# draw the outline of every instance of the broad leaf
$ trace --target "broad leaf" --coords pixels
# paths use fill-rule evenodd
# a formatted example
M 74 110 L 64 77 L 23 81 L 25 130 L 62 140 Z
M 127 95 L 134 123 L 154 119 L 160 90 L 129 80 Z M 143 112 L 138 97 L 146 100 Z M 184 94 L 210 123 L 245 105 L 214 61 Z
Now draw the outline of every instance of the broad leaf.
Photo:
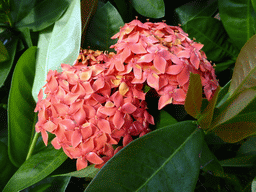
M 256 35 L 254 35 L 243 47 L 238 55 L 230 85 L 229 92 L 230 97 L 234 94 L 238 93 L 246 89 L 256 86 Z
M 67 158 L 66 154 L 61 150 L 57 150 L 55 149 L 51 146 L 49 146 L 42 151 L 34 155 L 33 155 L 21 165 L 21 166 L 15 173 L 4 188 L 3 192 L 16 191 L 18 191 L 26 188 L 40 181 L 46 177 L 63 163 Z
M 232 67 L 235 63 L 235 59 L 230 59 L 232 60 L 223 61 L 225 62 L 216 63 L 216 66 L 213 68 L 215 69 L 215 73 L 217 74 L 229 68 L 230 67 Z
M 225 59 L 231 59 L 235 60 L 238 54 L 238 49 L 229 42 L 229 38 L 221 22 L 221 21 L 211 17 L 198 17 L 187 22 L 185 26 L 187 32 L 191 38 L 195 37 L 197 42 L 201 42 L 205 46 L 201 49 L 206 53 L 208 59 L 217 62 L 223 61 Z
M 256 177 L 255 177 L 252 182 L 251 186 L 251 190 L 252 192 L 256 192 Z
M 248 138 L 241 146 L 237 152 L 238 157 L 239 156 L 250 155 L 256 155 L 256 147 L 255 149 L 256 143 L 256 136 L 252 136 Z
M 43 1 L 39 1 L 30 11 L 26 17 L 25 17 L 16 24 L 14 25 L 18 28 L 28 28 L 33 30 L 34 31 L 39 31 L 46 28 L 51 25 L 60 18 L 63 13 L 64 13 L 71 2 L 71 0 L 45 0 Z
M 32 91 L 33 97 L 37 102 L 37 95 L 42 87 L 45 83 L 46 77 L 49 70 L 53 70 L 60 69 L 60 64 L 64 63 L 72 65 L 76 59 L 78 55 L 80 50 L 81 32 L 81 25 L 80 4 L 80 0 L 73 0 L 69 7 L 63 16 L 55 23 L 54 28 L 50 27 L 43 31 L 39 35 L 39 39 L 38 46 L 39 50 L 37 56 L 36 73 Z
M 242 48 L 242 47 L 251 36 L 255 34 L 256 26 L 256 14 L 252 6 L 251 1 L 252 0 L 218 0 L 218 4 L 220 17 L 223 24 L 229 36 L 234 44 L 240 49 Z
M 186 110 L 188 114 L 197 119 L 198 118 L 199 118 L 201 114 L 202 96 L 202 86 L 200 76 L 201 75 L 197 74 L 190 73 L 189 87 L 188 90 L 185 102 L 185 110 Z
M 175 17 L 175 22 L 176 26 L 179 22 L 182 25 L 184 25 L 184 30 L 186 30 L 186 23 L 191 20 L 198 17 L 205 16 L 213 16 L 214 12 L 215 14 L 218 8 L 217 0 L 203 0 L 205 1 L 199 0 L 195 0 L 190 2 L 189 2 L 175 9 L 175 13 L 174 11 Z
M 12 80 L 11 87 L 8 100 L 8 150 L 10 159 L 15 166 L 20 166 L 25 160 L 30 143 L 31 137 L 33 134 L 35 115 L 34 113 L 35 103 L 31 94 L 32 86 L 35 70 L 35 58 L 37 49 L 36 47 L 32 47 L 25 51 L 18 61 L 13 74 Z
M 4 45 L 2 41 L 0 41 L 0 62 L 6 61 L 9 57 L 8 51 L 7 50 Z M 1 62 L 0 64 L 1 66 Z
M 218 108 L 226 101 L 229 96 L 229 93 L 228 92 L 231 81 L 229 81 L 225 86 L 221 88 L 218 95 L 216 107 Z
M 196 128 L 197 126 L 191 121 L 184 121 L 170 126 L 158 129 L 132 142 L 119 152 L 112 159 L 108 161 L 89 185 L 86 191 L 164 191 L 193 191 L 195 187 L 198 178 L 200 166 L 200 161 L 199 154 L 202 149 L 203 133 L 201 129 Z
M 131 0 L 131 2 L 135 10 L 140 14 L 146 17 L 155 18 L 160 18 L 164 17 L 165 13 L 165 5 L 163 0 Z
M 177 123 L 177 120 L 173 117 L 167 112 L 165 110 L 161 110 L 159 116 L 159 120 L 156 124 L 156 129 L 162 128 L 166 126 L 169 126 L 173 124 Z
M 115 44 L 117 40 L 115 39 L 111 39 L 112 36 L 118 32 L 119 32 L 120 28 L 120 27 L 124 25 L 124 23 L 120 15 L 114 6 L 109 2 L 108 2 L 103 6 L 98 6 L 97 10 L 91 21 L 86 33 L 85 40 L 86 45 L 91 47 L 93 49 L 98 49 L 103 51 L 106 50 L 111 50 L 109 47 L 114 44 Z
M 54 175 L 51 177 L 67 176 L 69 176 L 81 178 L 94 178 L 98 172 L 99 170 L 99 169 L 94 167 L 94 165 L 91 165 L 87 167 L 86 168 L 81 170 L 68 173 L 62 174 Z
M 220 164 L 224 167 L 251 167 L 255 166 L 256 156 L 256 155 L 245 155 L 247 156 L 242 156 L 233 158 L 220 161 Z

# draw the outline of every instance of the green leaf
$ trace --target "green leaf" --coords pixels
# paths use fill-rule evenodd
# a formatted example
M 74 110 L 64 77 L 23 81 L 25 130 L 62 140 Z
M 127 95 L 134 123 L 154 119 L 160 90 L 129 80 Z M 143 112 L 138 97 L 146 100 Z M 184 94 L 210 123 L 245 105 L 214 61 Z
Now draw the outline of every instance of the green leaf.
M 182 25 L 184 25 L 184 30 L 186 30 L 186 26 L 187 22 L 195 18 L 203 16 L 213 16 L 214 12 L 215 14 L 218 8 L 217 1 L 218 0 L 203 0 L 205 1 L 199 0 L 196 0 L 189 2 L 177 8 L 176 8 L 174 13 L 176 18 L 175 17 L 176 23 L 175 22 L 176 26 L 179 22 Z
M 53 70 L 60 69 L 60 65 L 63 63 L 72 65 L 78 56 L 80 50 L 81 34 L 81 25 L 80 4 L 80 0 L 73 0 L 69 7 L 63 16 L 57 21 L 52 30 L 52 26 L 46 29 L 39 33 L 39 39 L 38 46 L 39 50 L 37 54 L 36 72 L 32 92 L 33 97 L 37 102 L 37 95 L 45 83 L 46 78 L 49 70 Z
M 33 31 L 39 31 L 48 27 L 51 25 L 61 17 L 66 10 L 70 4 L 72 0 L 45 0 L 43 1 L 39 1 L 30 11 L 24 18 L 14 25 L 18 28 L 28 28 L 32 30 Z
M 255 149 L 256 143 L 256 136 L 252 136 L 248 138 L 241 146 L 237 152 L 237 156 L 252 155 L 256 155 L 256 147 Z
M 252 192 L 256 192 L 256 177 L 255 177 L 252 182 L 251 186 L 251 190 Z
M 190 37 L 195 37 L 197 42 L 201 42 L 205 46 L 201 49 L 206 53 L 208 60 L 211 60 L 215 62 L 219 62 L 222 61 L 226 59 L 232 59 L 236 58 L 239 52 L 238 49 L 229 42 L 229 38 L 221 22 L 221 21 L 211 17 L 198 17 L 187 22 L 187 23 L 184 28 L 187 28 L 186 32 L 188 33 Z
M 18 39 L 14 37 L 13 39 L 9 37 L 6 36 L 9 34 L 5 34 L 9 32 L 6 29 L 6 31 L 2 33 L 6 33 L 0 35 L 2 37 L 4 37 L 4 40 L 2 40 L 4 44 L 4 45 L 8 51 L 9 57 L 10 59 L 5 61 L 1 63 L 0 64 L 0 87 L 2 87 L 3 86 L 6 79 L 11 70 L 14 60 L 16 52 L 17 45 Z
M 162 128 L 166 126 L 169 126 L 173 124 L 177 123 L 177 120 L 173 117 L 167 112 L 164 110 L 162 110 L 160 111 L 159 120 L 156 125 L 156 129 Z
M 235 64 L 235 60 L 231 59 L 232 60 L 223 61 L 225 62 L 216 63 L 216 66 L 214 67 L 215 71 L 216 75 L 217 74 L 227 69 Z
M 32 97 L 31 93 L 35 70 L 35 58 L 37 49 L 36 47 L 32 47 L 25 51 L 18 61 L 13 74 L 12 80 L 11 87 L 8 100 L 8 151 L 10 159 L 15 166 L 20 166 L 25 160 L 30 143 L 31 138 L 33 134 L 35 119 L 34 109 L 35 107 L 35 103 Z
M 226 101 L 229 96 L 229 93 L 228 92 L 231 81 L 229 81 L 225 86 L 221 88 L 218 95 L 216 107 L 218 108 Z
M 36 0 L 18 0 L 20 1 L 14 0 L 10 0 L 11 11 L 12 21 L 15 23 L 19 21 L 27 15 L 32 9 L 35 5 L 36 4 Z
M 51 177 L 64 176 L 69 176 L 81 178 L 94 178 L 99 171 L 99 169 L 94 167 L 94 165 L 91 165 L 87 167 L 86 168 L 81 170 L 68 173 L 62 174 L 54 175 Z
M 0 62 L 4 62 L 5 61 L 9 58 L 9 55 L 7 50 L 1 40 L 0 43 Z M 1 66 L 1 63 L 0 64 Z
M 252 6 L 251 1 L 252 0 L 219 0 L 218 3 L 220 17 L 223 24 L 229 36 L 232 40 L 232 44 L 233 42 L 240 50 L 242 47 L 251 36 L 255 34 L 256 24 L 256 14 Z
M 146 17 L 155 18 L 161 18 L 165 16 L 165 5 L 163 0 L 131 0 L 131 2 L 135 10 L 140 14 Z
M 66 154 L 61 150 L 58 150 L 54 149 L 51 145 L 40 152 L 36 154 L 31 156 L 28 160 L 25 161 L 15 173 L 4 188 L 3 192 L 16 191 L 22 190 L 40 181 L 46 177 L 62 164 L 67 158 Z
M 110 46 L 116 43 L 118 41 L 115 39 L 111 39 L 112 36 L 118 32 L 119 32 L 120 28 L 120 27 L 124 25 L 124 23 L 120 15 L 114 6 L 109 2 L 108 2 L 103 6 L 98 6 L 97 10 L 91 21 L 89 27 L 88 25 L 87 33 L 85 37 L 85 41 L 87 46 L 90 46 L 92 49 L 107 50 L 111 51 Z
M 28 47 L 32 47 L 33 45 L 30 32 L 30 29 L 26 27 L 27 28 L 20 28 L 19 30 L 21 31 L 23 38 L 25 41 Z
M 220 161 L 220 164 L 224 167 L 250 167 L 255 166 L 256 156 L 256 155 L 248 155 L 244 156 L 238 157 L 233 158 Z
M 197 129 L 195 124 L 191 121 L 184 121 L 170 126 L 155 130 L 132 142 L 123 149 L 107 162 L 90 184 L 86 190 L 87 192 L 94 191 L 174 191 L 194 191 L 195 186 L 198 178 L 200 166 L 200 161 L 199 154 L 202 149 L 203 133 L 201 129 Z
M 246 89 L 256 86 L 256 35 L 254 35 L 243 47 L 240 52 L 237 58 L 232 77 L 231 82 L 229 89 L 229 93 L 230 97 L 234 94 L 241 92 Z
M 201 79 L 199 74 L 195 74 L 191 73 L 190 74 L 189 86 L 185 102 L 185 109 L 188 114 L 197 119 L 198 118 L 199 118 L 201 114 L 202 96 L 202 88 Z

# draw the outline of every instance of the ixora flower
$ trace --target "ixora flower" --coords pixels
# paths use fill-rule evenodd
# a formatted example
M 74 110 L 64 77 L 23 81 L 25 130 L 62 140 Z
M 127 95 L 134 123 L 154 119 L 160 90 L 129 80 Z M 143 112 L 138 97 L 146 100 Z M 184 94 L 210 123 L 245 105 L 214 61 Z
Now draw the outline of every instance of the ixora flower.
M 104 53 L 100 51 L 82 50 L 79 55 L 73 66 L 65 64 L 61 65 L 63 71 L 59 73 L 56 71 L 49 70 L 47 77 L 47 82 L 44 87 L 44 92 L 42 88 L 38 95 L 38 102 L 35 109 L 38 114 L 38 121 L 36 125 L 36 131 L 41 133 L 44 142 L 46 146 L 48 142 L 48 131 L 56 136 L 51 142 L 55 149 L 61 149 L 72 159 L 76 159 L 77 170 L 85 168 L 89 162 L 99 168 L 119 150 L 133 140 L 132 136 L 141 136 L 149 132 L 148 125 L 154 123 L 153 117 L 147 112 L 145 100 L 145 93 L 143 93 L 143 86 L 130 83 L 134 76 L 128 75 L 120 75 L 114 70 L 110 70 L 110 65 L 109 60 L 113 57 L 114 53 Z M 113 146 L 121 143 L 123 144 L 114 150 Z M 43 93 L 47 96 L 43 99 Z
M 141 84 L 145 82 L 152 88 L 154 88 L 160 96 L 158 108 L 161 109 L 168 104 L 184 104 L 188 89 L 190 72 L 199 74 L 204 88 L 204 94 L 209 101 L 212 98 L 214 93 L 218 86 L 213 66 L 211 64 L 207 59 L 205 53 L 201 50 L 203 45 L 195 42 L 189 38 L 187 34 L 178 26 L 170 26 L 163 22 L 154 23 L 150 22 L 143 23 L 136 19 L 129 23 L 125 24 L 118 33 L 113 36 L 112 39 L 118 38 L 118 42 L 110 47 L 115 49 L 117 53 L 112 59 L 110 68 L 113 68 L 120 73 L 125 74 L 133 73 L 133 78 L 131 81 L 132 84 Z

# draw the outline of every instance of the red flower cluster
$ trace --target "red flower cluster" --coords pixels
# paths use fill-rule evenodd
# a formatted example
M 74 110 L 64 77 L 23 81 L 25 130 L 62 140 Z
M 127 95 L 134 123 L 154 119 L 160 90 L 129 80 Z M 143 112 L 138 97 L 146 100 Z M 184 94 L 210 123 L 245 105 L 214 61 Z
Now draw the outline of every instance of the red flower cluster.
M 61 64 L 63 72 L 49 71 L 44 91 L 46 98 L 43 99 L 43 90 L 41 89 L 38 96 L 38 101 L 35 112 L 39 112 L 36 127 L 36 131 L 41 133 L 45 144 L 47 145 L 49 132 L 56 136 L 51 143 L 57 149 L 62 148 L 69 157 L 77 160 L 77 170 L 85 168 L 89 162 L 99 168 L 119 150 L 133 140 L 131 136 L 141 136 L 149 132 L 148 126 L 155 123 L 153 117 L 148 113 L 143 88 L 146 83 L 160 95 L 158 108 L 161 109 L 168 104 L 184 104 L 188 88 L 190 72 L 200 74 L 205 96 L 210 101 L 218 85 L 213 67 L 207 59 L 205 53 L 200 49 L 204 46 L 188 38 L 188 36 L 180 27 L 167 25 L 163 22 L 155 23 L 147 22 L 143 24 L 137 19 L 123 26 L 113 38 L 118 38 L 118 42 L 111 46 L 118 53 L 104 53 L 100 51 L 83 50 L 73 65 Z M 122 145 L 114 149 L 112 145 L 117 145 L 122 138 Z
M 205 96 L 209 100 L 211 99 L 218 85 L 216 78 L 214 69 L 210 62 L 206 59 L 206 55 L 201 49 L 203 45 L 195 42 L 189 38 L 187 34 L 178 26 L 170 26 L 163 22 L 154 23 L 150 22 L 142 23 L 137 18 L 120 29 L 120 32 L 113 36 L 112 38 L 118 38 L 118 42 L 112 46 L 117 52 L 116 56 L 112 59 L 111 68 L 115 67 L 116 70 L 124 75 L 133 73 L 134 77 L 131 82 L 133 84 L 141 84 L 145 82 L 151 87 L 155 89 L 160 96 L 158 108 L 161 109 L 168 104 L 184 104 L 189 83 L 189 78 L 190 72 L 200 74 Z
M 41 88 L 38 98 L 38 102 L 35 111 L 38 112 L 38 121 L 36 125 L 36 131 L 41 132 L 45 145 L 47 145 L 48 139 L 48 132 L 57 135 L 51 142 L 56 149 L 62 148 L 67 155 L 72 159 L 77 159 L 77 170 L 85 168 L 89 162 L 96 165 L 99 168 L 119 150 L 123 147 L 121 146 L 114 149 L 112 145 L 116 145 L 123 138 L 122 143 L 124 147 L 133 140 L 131 136 L 141 136 L 149 131 L 148 126 L 149 123 L 154 124 L 153 117 L 146 111 L 145 94 L 142 90 L 143 86 L 131 84 L 131 76 L 128 75 L 124 76 L 110 71 L 108 62 L 113 53 L 107 54 L 99 51 L 84 50 L 80 54 L 73 66 L 65 64 L 61 64 L 63 72 L 59 73 L 56 71 L 49 71 L 44 91 L 47 97 L 43 100 L 43 91 Z

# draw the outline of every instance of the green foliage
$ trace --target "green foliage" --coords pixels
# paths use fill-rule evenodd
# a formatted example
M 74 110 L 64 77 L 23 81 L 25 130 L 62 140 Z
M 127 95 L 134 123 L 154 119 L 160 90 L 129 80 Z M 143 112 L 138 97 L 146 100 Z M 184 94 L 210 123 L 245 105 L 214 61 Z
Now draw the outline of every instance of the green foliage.
M 90 184 L 86 190 L 87 191 L 150 191 L 193 191 L 199 174 L 200 164 L 199 154 L 202 149 L 203 135 L 202 130 L 198 129 L 196 125 L 191 121 L 184 121 L 152 132 L 132 142 L 123 149 L 117 154 L 102 168 L 98 174 Z M 182 182 L 180 182 L 179 178 L 182 178 Z M 177 183 L 181 183 L 178 186 Z

